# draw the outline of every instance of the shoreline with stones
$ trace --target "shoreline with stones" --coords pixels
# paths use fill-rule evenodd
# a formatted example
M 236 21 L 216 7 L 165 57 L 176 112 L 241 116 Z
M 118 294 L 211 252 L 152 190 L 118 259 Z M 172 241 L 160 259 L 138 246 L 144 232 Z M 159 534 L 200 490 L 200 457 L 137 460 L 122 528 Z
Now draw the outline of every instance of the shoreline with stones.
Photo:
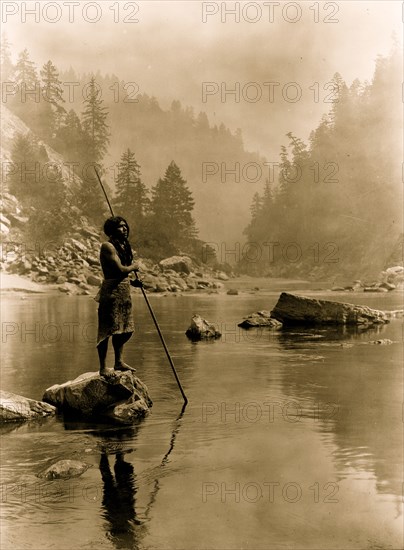
M 99 236 L 90 228 L 83 227 L 80 233 L 68 238 L 58 247 L 54 247 L 46 254 L 41 255 L 23 250 L 11 243 L 4 243 L 1 266 L 2 290 L 24 290 L 28 292 L 55 291 L 70 295 L 92 295 L 97 291 L 103 279 L 99 258 L 101 242 Z M 139 276 L 147 292 L 159 293 L 192 291 L 199 290 L 216 291 L 223 288 L 223 282 L 235 276 L 198 264 L 187 255 L 179 255 L 164 259 L 157 263 L 149 259 L 137 258 L 141 266 Z M 4 246 L 7 250 L 4 255 Z
M 69 295 L 82 295 L 95 296 L 103 279 L 99 258 L 100 247 L 103 240 L 102 235 L 89 225 L 85 218 L 81 218 L 80 223 L 62 244 L 48 243 L 41 249 L 30 250 L 21 242 L 4 240 L 1 246 L 0 269 L 0 292 L 9 292 L 43 293 L 48 292 Z M 245 277 L 238 277 L 232 272 L 217 271 L 184 253 L 164 259 L 157 263 L 149 259 L 136 257 L 141 266 L 139 276 L 147 292 L 160 295 L 202 292 L 216 294 L 220 291 L 235 296 L 242 292 L 237 286 Z M 341 292 L 368 292 L 385 293 L 404 289 L 404 267 L 399 265 L 389 267 L 380 273 L 374 281 L 356 280 L 345 286 L 335 286 L 329 281 L 317 282 L 325 287 L 317 290 Z M 251 282 L 250 291 L 259 291 L 254 277 L 248 277 Z M 268 278 L 268 281 L 280 279 Z M 314 281 L 302 281 L 309 284 Z
M 4 192 L 2 198 L 1 232 L 4 238 L 0 246 L 0 292 L 23 291 L 30 293 L 57 292 L 68 295 L 96 295 L 103 278 L 99 258 L 100 247 L 105 238 L 84 216 L 80 216 L 77 225 L 72 228 L 69 236 L 60 244 L 51 241 L 31 248 L 24 242 L 22 231 L 27 219 L 23 217 L 17 198 Z M 220 290 L 234 296 L 240 292 L 237 287 L 238 279 L 234 273 L 215 270 L 200 261 L 180 252 L 178 255 L 166 258 L 157 263 L 149 259 L 136 257 L 142 267 L 139 275 L 147 292 L 163 295 L 166 293 L 203 292 L 218 294 Z M 381 293 L 404 289 L 404 271 L 403 262 L 399 261 L 397 265 L 388 267 L 372 281 L 358 280 L 343 286 L 336 286 L 328 280 L 316 281 L 325 287 L 317 290 L 343 292 L 376 292 Z M 251 291 L 258 291 L 254 277 L 251 277 Z M 268 278 L 268 281 L 281 279 L 277 278 Z M 308 284 L 314 280 L 305 280 Z M 298 272 L 295 279 L 300 279 Z M 246 278 L 242 274 L 240 279 Z

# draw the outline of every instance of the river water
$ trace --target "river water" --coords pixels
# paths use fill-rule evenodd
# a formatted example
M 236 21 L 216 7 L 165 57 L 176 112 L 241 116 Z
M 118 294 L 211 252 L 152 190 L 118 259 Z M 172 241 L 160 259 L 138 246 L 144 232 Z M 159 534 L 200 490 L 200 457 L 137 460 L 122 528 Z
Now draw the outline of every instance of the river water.
M 403 549 L 402 489 L 403 485 L 403 420 L 402 319 L 395 319 L 387 326 L 364 332 L 312 329 L 243 331 L 236 326 L 243 316 L 260 309 L 272 309 L 282 288 L 325 299 L 341 300 L 386 310 L 402 309 L 402 293 L 377 294 L 335 293 L 311 290 L 307 283 L 246 282 L 240 296 L 216 294 L 149 296 L 190 403 L 183 412 L 179 392 L 141 295 L 134 295 L 136 332 L 126 347 L 126 360 L 138 369 L 138 376 L 148 385 L 154 404 L 150 416 L 132 427 L 65 422 L 60 418 L 2 428 L 1 463 L 1 550 L 46 549 L 280 549 L 285 548 L 328 549 Z M 40 400 L 46 387 L 98 369 L 95 341 L 96 304 L 91 297 L 48 295 L 6 295 L 2 301 L 2 347 L 1 388 Z M 42 481 L 36 475 L 59 459 L 81 459 L 92 466 L 81 477 L 64 481 Z M 219 324 L 224 336 L 215 342 L 192 343 L 183 335 L 194 312 Z M 392 345 L 369 344 L 376 339 L 391 339 Z M 255 285 L 262 288 L 256 293 L 248 288 Z

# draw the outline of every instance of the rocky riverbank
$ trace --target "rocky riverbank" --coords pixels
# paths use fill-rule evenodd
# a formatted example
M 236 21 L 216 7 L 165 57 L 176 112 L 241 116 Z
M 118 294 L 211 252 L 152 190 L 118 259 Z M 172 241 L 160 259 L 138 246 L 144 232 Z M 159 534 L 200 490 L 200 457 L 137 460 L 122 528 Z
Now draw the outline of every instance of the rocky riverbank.
M 98 232 L 82 217 L 66 239 L 60 244 L 51 242 L 40 245 L 30 246 L 23 242 L 22 233 L 17 230 L 24 222 L 20 215 L 17 205 L 10 194 L 3 201 L 7 213 L 2 219 L 4 240 L 1 246 L 0 267 L 6 286 L 1 288 L 39 292 L 39 286 L 49 289 L 55 289 L 65 294 L 86 295 L 94 294 L 102 281 L 102 275 L 99 259 L 100 245 L 105 236 Z M 204 290 L 214 291 L 222 288 L 224 282 L 230 278 L 225 272 L 216 271 L 184 254 L 163 259 L 158 264 L 149 259 L 137 258 L 141 265 L 140 277 L 147 291 L 156 293 Z M 9 279 L 15 275 L 14 283 Z M 23 280 L 27 281 L 25 286 Z
M 380 273 L 376 281 L 367 282 L 367 281 L 356 280 L 351 284 L 344 286 L 335 286 L 330 290 L 339 292 L 344 291 L 350 292 L 354 291 L 356 292 L 360 291 L 367 292 L 378 292 L 380 293 L 389 292 L 396 289 L 400 290 L 404 290 L 404 267 L 401 265 L 397 265 L 388 268 Z
M 60 245 L 54 242 L 29 244 L 24 241 L 24 227 L 27 221 L 16 198 L 8 193 L 3 193 L 2 197 L 1 232 L 3 239 L 0 249 L 0 270 L 2 277 L 1 289 L 40 292 L 46 290 L 55 290 L 64 294 L 87 295 L 95 294 L 102 280 L 99 258 L 100 245 L 105 236 L 90 225 L 87 219 L 78 212 L 77 225 L 71 229 L 67 238 Z M 190 291 L 217 292 L 224 287 L 223 283 L 234 277 L 233 273 L 229 274 L 214 270 L 201 262 L 184 254 L 162 259 L 158 264 L 149 259 L 141 259 L 142 269 L 140 275 L 148 292 L 159 293 L 180 293 Z M 339 292 L 387 292 L 404 289 L 404 267 L 398 263 L 385 269 L 373 281 L 357 280 L 347 285 L 327 287 L 331 290 Z M 227 294 L 237 296 L 239 289 L 227 286 Z M 258 290 L 252 278 L 252 288 Z
M 40 285 L 49 290 L 55 289 L 65 294 L 86 295 L 95 294 L 102 280 L 102 275 L 99 259 L 100 246 L 106 235 L 90 224 L 77 208 L 77 224 L 72 228 L 61 244 L 53 241 L 37 243 L 28 242 L 25 229 L 28 218 L 15 196 L 4 191 L 1 198 L 1 208 L 0 231 L 2 238 L 0 249 L 0 272 L 5 275 L 6 288 L 12 290 L 40 291 L 36 285 Z M 226 273 L 213 270 L 201 262 L 184 254 L 166 258 L 157 263 L 149 259 L 139 258 L 142 268 L 139 274 L 147 291 L 159 293 L 170 292 L 182 292 L 192 290 L 206 290 L 215 291 L 223 286 L 221 282 L 230 279 Z M 11 276 L 17 276 L 13 284 L 7 279 Z M 28 281 L 24 286 L 23 280 Z

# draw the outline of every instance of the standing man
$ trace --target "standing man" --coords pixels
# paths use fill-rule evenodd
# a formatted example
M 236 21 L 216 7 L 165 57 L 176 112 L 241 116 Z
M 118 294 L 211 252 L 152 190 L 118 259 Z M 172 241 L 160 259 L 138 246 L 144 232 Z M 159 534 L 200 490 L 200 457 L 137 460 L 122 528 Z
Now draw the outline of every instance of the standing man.
M 118 216 L 113 216 L 106 220 L 104 227 L 104 232 L 110 240 L 101 244 L 100 261 L 104 277 L 101 287 L 96 299 L 99 303 L 98 314 L 98 330 L 97 345 L 100 367 L 100 376 L 112 376 L 116 370 L 136 370 L 123 362 L 123 346 L 130 338 L 134 330 L 134 325 L 132 317 L 132 304 L 130 292 L 130 284 L 128 276 L 131 272 L 138 270 L 138 264 L 133 262 L 133 253 L 128 240 L 129 232 L 129 226 L 123 218 Z M 106 368 L 106 361 L 109 339 L 111 335 L 115 358 L 114 368 Z M 136 281 L 136 286 L 141 286 L 141 281 Z

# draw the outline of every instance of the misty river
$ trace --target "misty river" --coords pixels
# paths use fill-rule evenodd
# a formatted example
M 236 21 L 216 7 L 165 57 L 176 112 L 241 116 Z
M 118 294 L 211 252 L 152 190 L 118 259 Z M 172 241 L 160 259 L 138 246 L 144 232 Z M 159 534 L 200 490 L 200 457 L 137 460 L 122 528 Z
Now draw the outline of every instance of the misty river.
M 246 314 L 274 307 L 281 290 L 294 291 L 310 296 L 361 304 L 384 310 L 402 309 L 402 292 L 375 294 L 316 291 L 314 284 L 252 280 L 236 283 L 244 292 L 235 297 L 222 294 L 190 294 L 149 297 L 190 404 L 182 411 L 182 399 L 141 294 L 133 295 L 136 332 L 125 349 L 127 362 L 137 368 L 137 374 L 147 385 L 154 403 L 150 416 L 131 427 L 65 422 L 60 417 L 22 425 L 6 425 L 1 428 L 2 546 L 9 548 L 74 549 L 272 549 L 288 548 L 327 549 L 401 548 L 403 544 L 402 489 L 403 440 L 402 403 L 403 384 L 401 319 L 393 319 L 389 325 L 363 332 L 336 329 L 242 330 L 236 326 Z M 84 372 L 99 370 L 95 345 L 97 305 L 91 296 L 28 295 L 8 294 L 2 298 L 3 353 L 1 388 L 39 400 L 48 386 L 70 380 Z M 79 459 L 92 465 L 81 477 L 68 480 L 42 481 L 36 475 L 59 459 Z M 194 312 L 217 324 L 224 335 L 216 342 L 190 342 L 184 334 Z M 368 342 L 380 339 L 392 339 L 391 345 L 375 345 Z M 249 290 L 250 286 L 261 287 L 257 293 Z

